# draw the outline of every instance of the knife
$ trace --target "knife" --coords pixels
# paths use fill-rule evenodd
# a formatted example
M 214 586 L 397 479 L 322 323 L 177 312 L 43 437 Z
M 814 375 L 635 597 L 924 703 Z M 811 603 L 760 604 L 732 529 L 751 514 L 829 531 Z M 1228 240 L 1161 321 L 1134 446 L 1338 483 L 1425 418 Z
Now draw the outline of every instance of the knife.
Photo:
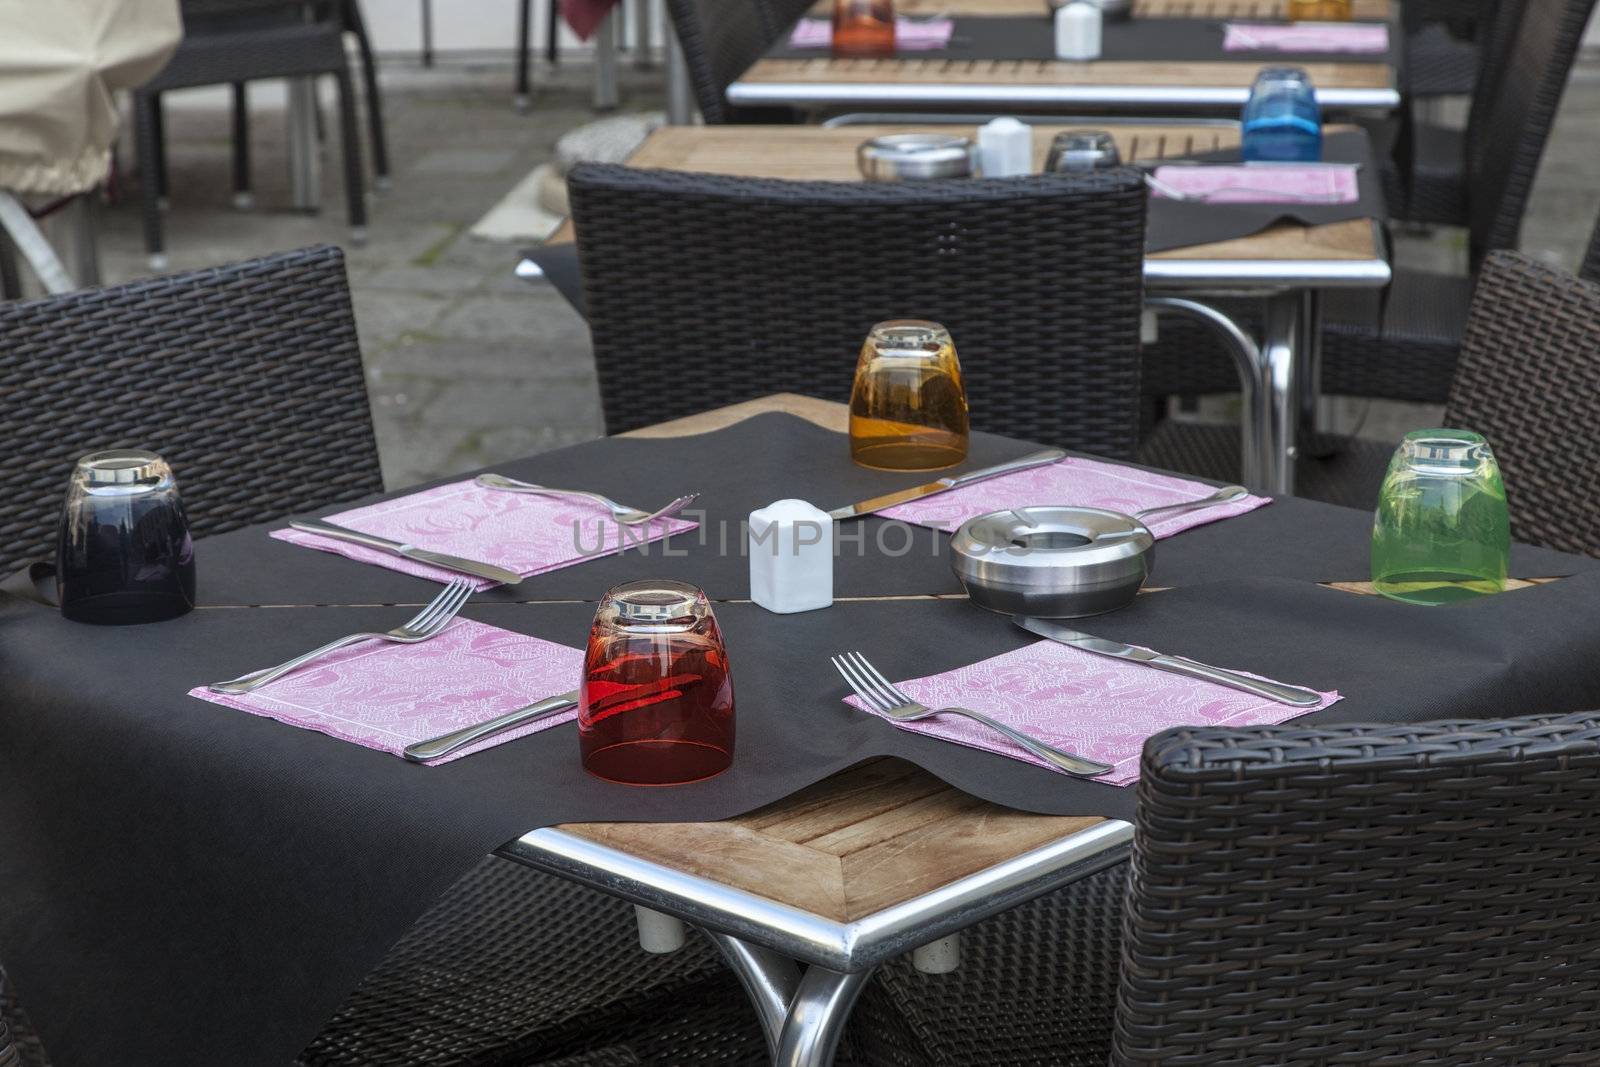
M 318 520 L 296 520 L 289 522 L 294 529 L 372 548 L 404 558 L 479 577 L 504 585 L 519 585 L 523 576 L 493 565 L 416 547 Z
M 569 692 L 544 699 L 485 722 L 407 746 L 402 753 L 405 759 L 421 763 L 440 758 L 485 737 L 561 713 L 573 707 L 579 699 L 579 690 Z
M 1085 634 L 1053 622 L 1029 617 L 1014 617 L 1012 622 L 1027 631 L 1054 641 L 1100 655 L 1141 663 L 1157 669 L 1210 682 L 1295 707 L 1317 707 L 1322 701 L 1321 695 L 1308 689 L 1261 680 L 1178 656 L 1170 656 Z
M 963 474 L 944 478 L 912 488 L 887 494 L 835 509 L 828 513 L 834 520 L 843 520 L 867 515 L 891 507 L 1003 475 L 1050 464 L 1065 458 L 1067 453 L 1058 449 L 1047 449 L 1007 462 Z

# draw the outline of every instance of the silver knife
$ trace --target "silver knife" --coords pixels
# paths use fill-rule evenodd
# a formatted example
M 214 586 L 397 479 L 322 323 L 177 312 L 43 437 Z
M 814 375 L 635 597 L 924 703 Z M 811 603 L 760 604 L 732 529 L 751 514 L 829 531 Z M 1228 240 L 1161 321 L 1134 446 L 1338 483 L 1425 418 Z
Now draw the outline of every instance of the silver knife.
M 521 575 L 490 564 L 432 551 L 354 530 L 319 520 L 297 520 L 290 521 L 291 528 L 360 545 L 412 560 L 471 575 L 506 585 L 518 585 L 524 579 Z
M 1012 622 L 1027 631 L 1054 641 L 1100 655 L 1142 663 L 1154 668 L 1207 681 L 1294 707 L 1315 707 L 1323 701 L 1321 695 L 1308 689 L 1255 679 L 1245 675 L 1211 666 L 1179 656 L 1171 656 L 1078 632 L 1060 624 L 1035 618 L 1015 617 Z
M 573 707 L 579 699 L 579 690 L 574 690 L 567 693 L 553 696 L 507 713 L 494 719 L 437 737 L 412 744 L 403 750 L 404 759 L 419 763 L 437 759 L 488 736 L 558 714 Z
M 835 509 L 828 513 L 835 521 L 868 515 L 884 509 L 1003 475 L 1054 463 L 1066 457 L 1066 453 L 1058 449 L 1047 449 L 1011 461 L 959 475 L 946 477 L 930 483 L 884 495 Z

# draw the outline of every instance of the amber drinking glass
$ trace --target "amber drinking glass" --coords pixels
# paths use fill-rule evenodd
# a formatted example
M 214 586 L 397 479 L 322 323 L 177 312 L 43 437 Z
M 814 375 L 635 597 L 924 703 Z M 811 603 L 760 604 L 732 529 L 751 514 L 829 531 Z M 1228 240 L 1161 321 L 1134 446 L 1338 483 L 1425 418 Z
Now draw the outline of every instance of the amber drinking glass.
M 875 325 L 864 343 L 857 365 L 850 407 L 850 444 L 853 461 L 865 467 L 896 471 L 938 470 L 961 462 L 967 456 L 969 432 L 968 409 L 958 357 L 948 330 L 936 323 L 912 320 L 894 320 Z
M 1289 19 L 1295 21 L 1348 21 L 1352 19 L 1352 0 L 1288 0 L 1287 14 Z
M 734 694 L 721 634 L 706 595 L 694 585 L 668 580 L 645 580 L 611 588 L 599 605 L 590 634 L 580 695 L 579 740 L 583 767 L 594 775 L 615 782 L 638 785 L 678 785 L 711 777 L 730 767 L 734 746 Z
M 895 51 L 895 16 L 892 0 L 835 0 L 832 24 L 832 50 L 835 57 L 851 57 L 860 56 L 877 57 L 892 56 Z

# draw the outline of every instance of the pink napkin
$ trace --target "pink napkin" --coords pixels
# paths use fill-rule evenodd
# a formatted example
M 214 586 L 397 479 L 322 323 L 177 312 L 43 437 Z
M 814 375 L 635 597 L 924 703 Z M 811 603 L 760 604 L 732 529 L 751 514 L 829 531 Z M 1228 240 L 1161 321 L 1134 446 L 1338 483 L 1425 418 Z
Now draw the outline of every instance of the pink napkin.
M 432 640 L 410 645 L 371 641 L 340 651 L 243 696 L 225 696 L 200 686 L 190 691 L 191 696 L 396 755 L 408 745 L 480 723 L 542 699 L 577 689 L 582 679 L 584 651 L 458 617 Z M 575 709 L 485 739 L 429 764 L 443 763 L 572 720 Z
M 896 20 L 896 36 L 895 45 L 897 50 L 933 50 L 947 47 L 952 36 L 954 24 L 952 19 L 911 19 L 902 17 Z M 832 43 L 832 26 L 829 19 L 803 18 L 796 23 L 789 41 L 790 47 L 798 49 L 830 47 Z
M 931 708 L 959 706 L 983 713 L 1056 748 L 1115 766 L 1112 772 L 1093 780 L 1122 787 L 1138 779 L 1142 743 L 1156 733 L 1178 726 L 1233 726 L 1278 724 L 1340 701 L 1338 692 L 1325 692 L 1319 708 L 1307 709 L 1280 704 L 1211 683 L 1182 677 L 1135 663 L 1123 662 L 1046 640 L 1006 654 L 939 675 L 895 683 L 906 695 Z M 896 726 L 1057 770 L 984 726 L 958 716 L 936 716 Z M 864 705 L 853 696 L 846 701 L 859 709 Z
M 1389 46 L 1388 26 L 1379 23 L 1297 22 L 1283 24 L 1230 23 L 1225 27 L 1224 51 L 1263 51 L 1299 53 L 1336 52 L 1375 54 L 1388 52 Z
M 879 516 L 951 532 L 970 518 L 1000 510 L 1037 505 L 1087 506 L 1131 514 L 1141 509 L 1202 499 L 1215 493 L 1215 488 L 1198 482 L 1098 461 L 1069 457 L 1056 463 L 982 481 L 970 486 L 883 510 Z M 1271 502 L 1269 498 L 1250 495 L 1225 505 L 1165 517 L 1158 515 L 1148 525 L 1157 538 L 1170 536 L 1191 528 L 1249 512 Z
M 331 523 L 404 543 L 502 567 L 525 577 L 568 566 L 697 527 L 695 522 L 675 518 L 654 520 L 647 529 L 620 526 L 601 505 L 573 498 L 546 497 L 486 488 L 466 480 L 325 517 Z M 291 529 L 271 531 L 274 538 L 445 583 L 462 576 L 454 572 L 330 538 Z M 475 579 L 477 590 L 489 589 L 496 583 Z
M 1274 164 L 1255 165 L 1174 165 L 1155 168 L 1154 180 L 1183 194 L 1202 197 L 1209 203 L 1291 203 L 1346 204 L 1358 201 L 1360 194 L 1356 166 L 1339 164 Z M 1153 186 L 1151 195 L 1165 198 L 1167 194 L 1158 186 Z

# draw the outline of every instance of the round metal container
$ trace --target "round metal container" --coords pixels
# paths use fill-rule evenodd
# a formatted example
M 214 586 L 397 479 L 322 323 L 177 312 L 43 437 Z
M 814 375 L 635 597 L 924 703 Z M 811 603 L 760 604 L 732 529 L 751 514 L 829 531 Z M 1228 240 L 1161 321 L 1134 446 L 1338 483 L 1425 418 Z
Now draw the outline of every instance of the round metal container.
M 1130 18 L 1133 10 L 1133 0 L 1087 0 L 1101 9 L 1103 19 L 1107 21 L 1122 21 Z M 1053 12 L 1073 0 L 1046 0 L 1048 9 Z
M 1117 167 L 1121 165 L 1120 153 L 1111 134 L 1105 131 L 1089 130 L 1073 130 L 1058 133 L 1054 138 L 1044 166 L 1045 172 L 1062 173 L 1083 172 Z
M 977 147 L 970 137 L 930 133 L 909 133 L 879 136 L 862 143 L 857 149 L 858 165 L 864 177 L 870 181 L 894 181 L 970 177 L 977 171 Z
M 1127 515 L 1102 509 L 1064 506 L 1033 506 L 979 516 L 961 525 L 951 543 L 952 568 L 975 604 L 996 612 L 1047 618 L 1077 618 L 1107 613 L 1131 603 L 1149 574 L 1154 558 L 1154 536 L 1143 523 Z

